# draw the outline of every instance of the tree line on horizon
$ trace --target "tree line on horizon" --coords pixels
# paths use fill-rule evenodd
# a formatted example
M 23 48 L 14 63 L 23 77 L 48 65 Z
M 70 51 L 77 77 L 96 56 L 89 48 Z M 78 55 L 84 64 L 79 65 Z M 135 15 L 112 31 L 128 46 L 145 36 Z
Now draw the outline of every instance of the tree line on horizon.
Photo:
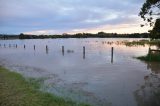
M 87 33 L 83 33 L 69 34 L 65 34 L 67 33 L 60 35 L 34 35 L 24 34 L 22 33 L 18 35 L 14 35 L 0 34 L 0 38 L 3 39 L 37 39 L 52 38 L 149 38 L 149 33 L 141 33 L 125 34 L 110 33 L 100 32 L 96 33 L 98 34 Z

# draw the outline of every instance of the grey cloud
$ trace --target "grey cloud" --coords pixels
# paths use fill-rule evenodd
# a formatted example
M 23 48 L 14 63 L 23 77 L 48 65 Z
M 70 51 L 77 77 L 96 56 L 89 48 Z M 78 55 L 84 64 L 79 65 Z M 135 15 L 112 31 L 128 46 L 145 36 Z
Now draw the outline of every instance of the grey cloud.
M 63 31 L 76 29 L 81 28 L 88 28 L 97 27 L 103 25 L 108 25 L 106 24 L 113 25 L 128 22 L 132 19 L 133 21 L 137 19 L 133 17 L 132 18 L 127 16 L 132 15 L 137 15 L 139 10 L 136 8 L 140 8 L 140 7 L 144 1 L 142 0 L 88 0 L 0 0 L 0 33 L 17 33 L 38 30 L 52 30 Z M 117 17 L 112 17 L 113 15 Z

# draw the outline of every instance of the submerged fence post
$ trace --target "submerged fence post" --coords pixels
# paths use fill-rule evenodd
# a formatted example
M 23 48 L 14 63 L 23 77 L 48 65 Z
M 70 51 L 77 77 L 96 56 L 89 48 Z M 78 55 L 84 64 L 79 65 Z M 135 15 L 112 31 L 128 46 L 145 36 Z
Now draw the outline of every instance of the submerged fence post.
M 62 46 L 62 54 L 64 57 L 64 46 Z
M 48 46 L 46 44 L 46 54 L 48 54 Z
M 34 46 L 34 51 L 35 49 L 35 44 Z
M 113 56 L 114 48 L 112 46 L 111 51 L 111 63 L 113 63 Z
M 24 46 L 24 50 L 26 48 L 25 44 Z
M 16 47 L 17 49 L 17 45 L 16 43 Z
M 149 57 L 149 62 L 151 59 L 151 48 L 149 47 L 148 55 Z
M 85 59 L 85 46 L 83 46 L 83 59 Z

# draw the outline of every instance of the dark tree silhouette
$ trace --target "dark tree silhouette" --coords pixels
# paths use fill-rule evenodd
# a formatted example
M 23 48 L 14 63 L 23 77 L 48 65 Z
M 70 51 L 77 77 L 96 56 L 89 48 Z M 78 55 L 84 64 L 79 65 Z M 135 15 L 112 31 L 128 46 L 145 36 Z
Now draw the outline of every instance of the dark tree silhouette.
M 153 21 L 153 17 L 155 17 L 160 16 L 160 0 L 146 0 L 146 1 L 143 5 L 139 14 L 139 17 L 140 15 L 142 19 L 143 17 L 144 21 L 145 21 L 149 22 L 150 26 L 153 26 L 154 22 Z
M 145 26 L 146 25 L 150 24 L 148 25 L 152 26 L 154 25 L 154 27 L 152 31 L 150 31 L 151 33 L 150 32 L 151 36 L 149 36 L 153 39 L 157 39 L 160 38 L 160 0 L 146 0 L 142 7 L 140 12 L 139 15 L 139 17 L 140 15 L 142 19 L 148 23 L 145 23 Z M 140 25 L 143 27 L 144 25 Z M 153 24 L 155 23 L 155 25 Z
M 160 19 L 157 19 L 155 23 L 155 25 L 152 31 L 151 32 L 151 38 L 154 39 L 160 39 Z

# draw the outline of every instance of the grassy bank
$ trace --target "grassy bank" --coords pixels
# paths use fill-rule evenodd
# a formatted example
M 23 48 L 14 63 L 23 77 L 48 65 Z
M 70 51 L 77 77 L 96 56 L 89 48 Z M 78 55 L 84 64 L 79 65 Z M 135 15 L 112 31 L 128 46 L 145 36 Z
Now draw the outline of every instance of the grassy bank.
M 124 41 L 123 44 L 125 44 L 127 46 L 137 46 L 141 45 L 142 46 L 146 45 L 157 46 L 157 48 L 160 48 L 160 39 L 155 39 L 157 40 L 150 40 L 152 41 L 148 40 L 143 40 L 128 42 L 130 41 Z M 146 56 L 135 57 L 138 59 L 145 61 L 156 62 L 160 62 L 160 54 L 158 51 L 157 53 L 155 52 L 152 53 L 152 51 L 149 55 L 148 53 Z
M 156 62 L 160 62 L 160 53 L 154 54 L 150 53 L 152 54 L 148 54 L 145 56 L 141 56 L 136 58 L 138 59 L 146 61 Z
M 89 106 L 85 104 L 78 104 L 72 101 L 67 101 L 62 98 L 58 97 L 54 95 L 52 95 L 48 93 L 42 92 L 38 90 L 39 86 L 39 84 L 35 82 L 26 81 L 20 74 L 13 72 L 8 71 L 8 70 L 1 67 L 0 68 L 0 106 Z

